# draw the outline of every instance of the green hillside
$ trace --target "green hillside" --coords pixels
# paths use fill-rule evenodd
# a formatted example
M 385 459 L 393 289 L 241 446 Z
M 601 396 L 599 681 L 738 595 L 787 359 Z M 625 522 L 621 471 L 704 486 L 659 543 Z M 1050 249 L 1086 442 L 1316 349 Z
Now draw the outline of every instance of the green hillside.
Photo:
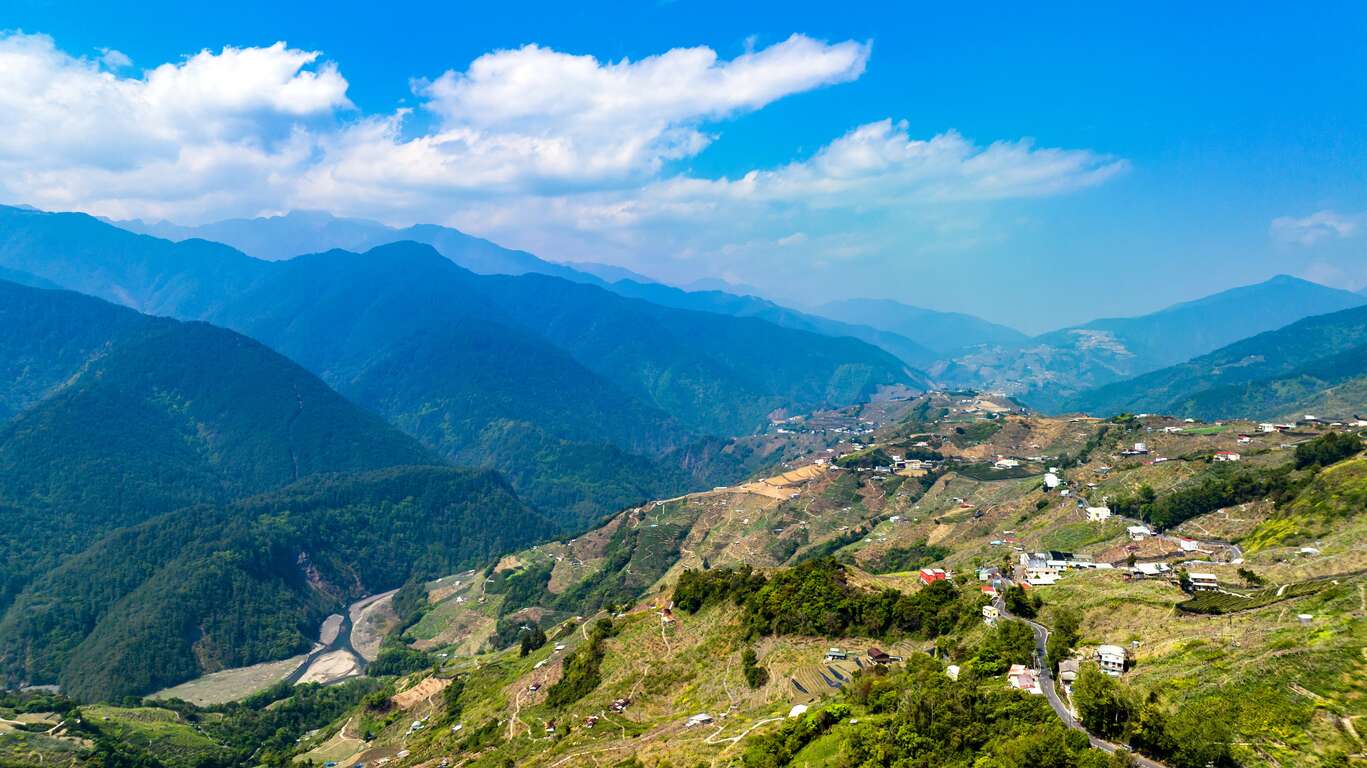
M 55 657 L 64 691 L 81 699 L 107 699 L 161 688 L 210 671 L 284 657 L 307 650 L 323 617 L 350 599 L 398 587 L 412 576 L 430 576 L 470 567 L 552 533 L 553 525 L 521 503 L 504 481 L 493 474 L 438 467 L 411 467 L 356 474 L 318 476 L 226 507 L 204 507 L 172 513 L 100 542 L 89 556 L 69 561 L 19 599 L 13 614 L 25 620 L 0 625 L 7 649 L 25 645 L 29 659 L 40 649 Z M 92 596 L 84 584 L 105 578 L 102 563 L 126 561 L 150 566 L 115 590 Z M 63 638 L 77 636 L 86 631 L 62 664 Z M 88 618 L 79 628 L 67 618 L 73 614 Z
M 253 340 L 213 326 L 148 317 L 86 296 L 0 283 L 0 368 L 21 371 L 5 393 L 19 407 L 46 394 L 0 427 L 0 505 L 10 509 L 0 528 L 5 553 L 0 605 L 5 605 L 30 577 L 52 567 L 62 555 L 78 551 L 105 532 L 193 503 L 218 502 L 274 488 L 311 474 L 439 461 L 429 451 L 369 413 L 349 403 L 308 372 Z

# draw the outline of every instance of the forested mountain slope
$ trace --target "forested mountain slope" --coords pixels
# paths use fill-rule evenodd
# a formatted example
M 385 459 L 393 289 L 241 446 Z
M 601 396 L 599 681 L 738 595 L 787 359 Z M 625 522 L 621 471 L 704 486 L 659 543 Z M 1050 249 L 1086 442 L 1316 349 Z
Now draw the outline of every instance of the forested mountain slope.
M 22 410 L 0 427 L 0 503 L 10 511 L 3 517 L 4 575 L 0 604 L 5 604 L 29 577 L 50 568 L 62 554 L 77 551 L 102 533 L 195 502 L 218 502 L 280 486 L 310 474 L 437 462 L 436 456 L 374 415 L 346 401 L 310 373 L 259 343 L 215 326 L 149 317 L 85 296 L 0 283 L 0 369 L 23 373 L 5 381 L 6 401 Z
M 505 482 L 492 473 L 441 467 L 405 467 L 366 473 L 318 475 L 276 491 L 232 504 L 198 506 L 173 512 L 111 534 L 29 586 L 0 623 L 0 652 L 8 678 L 49 683 L 59 678 L 66 693 L 84 699 L 105 699 L 146 692 L 214 670 L 292 655 L 309 649 L 322 617 L 360 596 L 397 587 L 412 576 L 429 576 L 468 567 L 551 534 L 555 526 L 520 502 Z

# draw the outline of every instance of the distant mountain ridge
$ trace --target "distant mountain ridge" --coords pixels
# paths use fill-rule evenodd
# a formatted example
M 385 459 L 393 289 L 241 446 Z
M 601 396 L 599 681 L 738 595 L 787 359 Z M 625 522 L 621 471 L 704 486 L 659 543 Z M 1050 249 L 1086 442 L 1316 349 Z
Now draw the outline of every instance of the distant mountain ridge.
M 743 317 L 760 317 L 779 326 L 831 336 L 851 336 L 881 347 L 915 368 L 927 366 L 938 356 L 901 335 L 854 324 L 833 321 L 789 309 L 745 293 L 754 289 L 715 279 L 698 281 L 682 290 L 663 284 L 624 267 L 590 262 L 563 264 L 544 260 L 524 251 L 509 249 L 449 227 L 427 224 L 399 228 L 368 220 L 338 217 L 319 211 L 296 211 L 278 216 L 226 220 L 198 226 L 183 226 L 165 222 L 119 221 L 109 222 L 126 230 L 180 242 L 198 239 L 229 245 L 249 255 L 272 261 L 286 260 L 304 254 L 337 250 L 362 252 L 395 242 L 411 241 L 430 245 L 449 260 L 477 274 L 492 275 L 542 274 L 606 288 L 618 294 L 643 299 L 666 306 Z
M 400 243 L 378 247 L 363 255 L 337 250 L 274 263 L 254 259 L 224 245 L 197 239 L 176 243 L 126 231 L 80 214 L 48 214 L 0 207 L 0 267 L 20 270 L 147 312 L 215 322 L 261 339 L 451 458 L 508 472 L 526 498 L 551 514 L 578 525 L 638 500 L 733 478 L 739 460 L 720 450 L 718 436 L 745 433 L 764 425 L 770 413 L 854 402 L 885 385 L 924 385 L 926 381 L 896 358 L 863 342 L 784 329 L 761 320 L 668 308 L 616 295 L 601 288 L 542 275 L 484 276 L 464 270 L 426 244 Z
M 1038 409 L 1059 410 L 1077 393 L 1182 362 L 1250 336 L 1281 327 L 1309 316 L 1360 306 L 1367 302 L 1362 296 L 1282 274 L 1257 284 L 1235 288 L 1138 317 L 1101 319 L 1037 336 L 1018 346 L 988 348 L 968 353 L 930 371 L 944 384 L 1007 390 Z
M 1290 412 L 1305 400 L 1313 401 L 1322 390 L 1343 385 L 1367 373 L 1367 306 L 1308 317 L 1281 328 L 1244 339 L 1189 361 L 1088 391 L 1066 401 L 1062 408 L 1100 414 L 1146 411 L 1170 413 L 1205 418 L 1224 418 L 1238 416 L 1268 417 Z
M 869 324 L 852 324 L 787 308 L 765 299 L 749 295 L 738 295 L 718 290 L 686 290 L 660 284 L 621 280 L 606 287 L 613 292 L 665 306 L 744 317 L 759 318 L 783 327 L 835 337 L 846 336 L 860 340 L 887 350 L 909 365 L 919 368 L 930 366 L 940 355 L 936 351 L 901 334 L 879 329 Z
M 984 345 L 998 345 L 1011 346 L 1026 342 L 1029 338 L 1020 331 L 964 313 L 936 311 L 908 305 L 892 300 L 850 299 L 820 305 L 814 310 L 819 314 L 841 321 L 866 325 L 902 335 L 933 350 L 942 357 L 951 357 L 973 347 Z
M 544 260 L 524 251 L 509 249 L 449 227 L 421 224 L 400 228 L 369 220 L 338 217 L 324 211 L 293 211 L 284 215 L 243 219 L 230 219 L 197 226 L 185 226 L 163 221 L 151 223 L 135 220 L 109 222 L 123 229 L 177 242 L 199 239 L 225 244 L 256 258 L 272 261 L 286 260 L 300 255 L 333 250 L 364 251 L 393 242 L 406 241 L 425 243 L 464 268 L 479 274 L 547 274 L 578 282 L 601 284 L 611 281 L 572 267 Z

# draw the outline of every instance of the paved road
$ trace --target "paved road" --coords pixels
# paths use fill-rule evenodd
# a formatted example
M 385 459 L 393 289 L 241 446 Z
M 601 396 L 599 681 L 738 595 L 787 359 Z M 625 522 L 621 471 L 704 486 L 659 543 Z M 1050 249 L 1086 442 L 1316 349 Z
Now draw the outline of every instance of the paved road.
M 1127 748 L 1102 739 L 1088 732 L 1076 718 L 1058 693 L 1054 681 L 1052 670 L 1047 661 L 1046 651 L 1049 632 L 1048 628 L 1034 621 L 1013 615 L 1008 612 L 1003 598 L 999 596 L 995 602 L 1000 613 L 1003 617 L 1021 620 L 1030 625 L 1035 637 L 1035 665 L 1040 671 L 1040 682 L 1043 694 L 1051 707 L 1066 726 L 1086 733 L 1091 744 L 1095 748 L 1111 753 L 1121 750 L 1129 752 L 1135 765 L 1145 768 L 1168 768 L 1165 765 L 1128 750 Z

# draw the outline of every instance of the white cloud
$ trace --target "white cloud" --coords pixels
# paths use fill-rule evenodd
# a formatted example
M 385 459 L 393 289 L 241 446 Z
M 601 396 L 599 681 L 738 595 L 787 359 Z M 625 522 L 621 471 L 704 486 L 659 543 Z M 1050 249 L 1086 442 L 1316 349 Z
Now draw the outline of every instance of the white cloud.
M 797 202 L 820 206 L 876 206 L 1032 197 L 1056 194 L 1098 184 L 1125 170 L 1126 161 L 1084 150 L 1035 149 L 1029 141 L 999 142 L 980 148 L 953 131 L 925 140 L 914 139 L 907 133 L 907 124 L 887 119 L 855 128 L 818 151 L 812 158 L 769 171 L 754 171 L 736 180 L 678 179 L 661 192 L 672 199 L 716 197 L 763 202 Z
M 132 66 L 132 59 L 122 52 L 111 48 L 100 48 L 101 55 L 100 61 L 107 69 L 114 70 L 123 69 Z
M 297 208 L 319 208 L 402 223 L 425 221 L 451 224 L 556 258 L 627 258 L 634 254 L 699 261 L 780 248 L 786 260 L 848 260 L 907 247 L 871 216 L 912 220 L 935 237 L 945 221 L 978 222 L 966 209 L 995 201 L 1062 194 L 1102 183 L 1126 169 L 1126 161 L 1088 151 L 1037 147 L 1027 140 L 978 144 L 950 130 L 928 138 L 911 137 L 906 123 L 888 119 L 856 127 L 803 159 L 722 179 L 670 172 L 671 162 L 694 156 L 715 139 L 723 122 L 791 95 L 859 79 L 868 64 L 872 45 L 853 41 L 828 43 L 800 35 L 726 60 L 707 47 L 677 48 L 637 60 L 605 61 L 533 45 L 488 53 L 465 68 L 412 84 L 418 106 L 364 115 L 347 100 L 347 82 L 334 62 L 285 45 L 205 51 L 131 75 L 127 57 L 109 49 L 96 59 L 70 56 L 43 35 L 0 34 L 0 196 L 11 201 L 104 214 L 196 221 Z M 415 129 L 412 108 L 433 116 L 430 129 Z M 869 231 L 847 229 L 856 220 Z
M 1310 246 L 1328 238 L 1345 239 L 1354 236 L 1360 232 L 1367 219 L 1367 212 L 1354 214 L 1344 214 L 1329 210 L 1322 210 L 1302 217 L 1279 217 L 1273 220 L 1270 225 L 1272 236 L 1281 241 L 1306 246 Z
M 16 33 L 0 37 L 0 186 L 10 197 L 42 206 L 75 207 L 111 214 L 200 215 L 262 195 L 269 196 L 310 161 L 309 136 L 298 128 L 302 121 L 325 118 L 351 106 L 345 95 L 347 84 L 333 64 L 314 66 L 320 54 L 287 48 L 282 42 L 266 48 L 225 48 L 217 53 L 203 51 L 178 63 L 167 63 L 133 77 L 123 77 L 102 67 L 117 62 L 107 50 L 102 61 L 71 56 L 59 50 L 48 36 Z

